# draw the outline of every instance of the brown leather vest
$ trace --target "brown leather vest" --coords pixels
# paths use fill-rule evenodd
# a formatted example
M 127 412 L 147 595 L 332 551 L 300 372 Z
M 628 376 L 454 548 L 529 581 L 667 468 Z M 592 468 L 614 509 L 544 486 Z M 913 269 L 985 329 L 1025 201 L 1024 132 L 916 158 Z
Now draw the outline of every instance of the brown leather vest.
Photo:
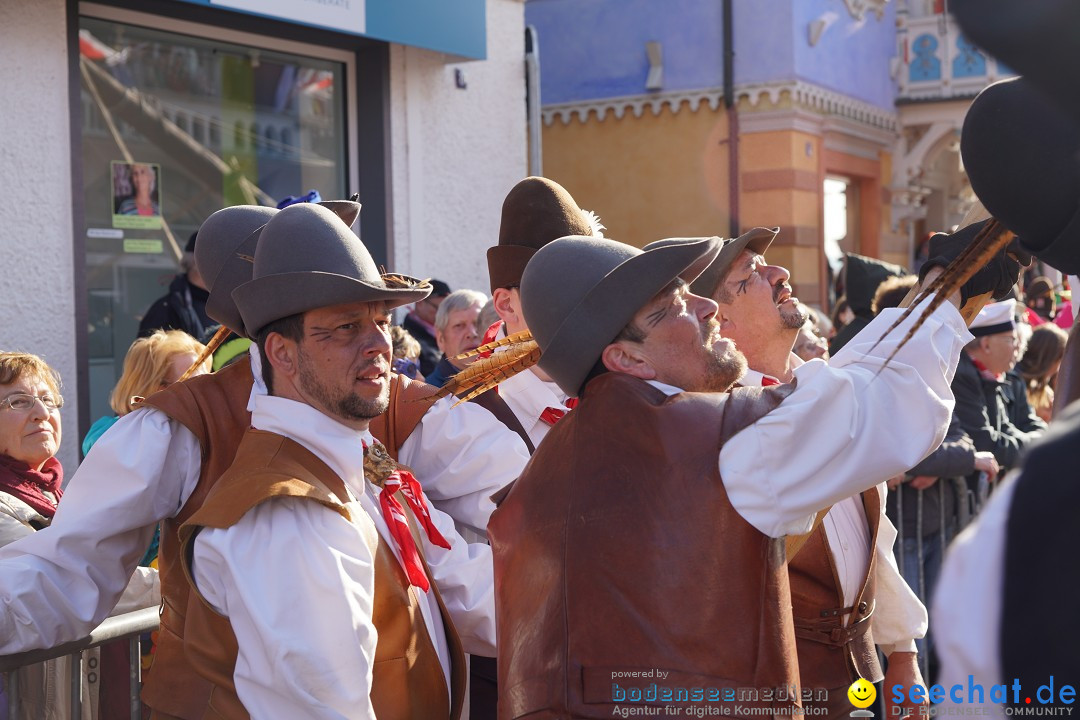
M 872 488 L 861 495 L 870 531 L 870 561 L 860 589 L 851 607 L 843 607 L 843 592 L 823 524 L 817 527 L 799 553 L 789 561 L 790 584 L 801 682 L 804 688 L 838 690 L 842 692 L 829 692 L 830 707 L 836 700 L 839 710 L 850 711 L 850 705 L 846 693 L 848 686 L 860 677 L 876 683 L 883 678 L 872 633 L 871 621 L 875 606 L 877 534 L 881 511 L 878 489 Z M 848 625 L 842 624 L 846 615 Z
M 142 700 L 149 707 L 163 714 L 191 720 L 202 717 L 210 690 L 210 684 L 195 672 L 185 656 L 183 644 L 186 610 L 189 600 L 189 586 L 179 562 L 178 529 L 202 504 L 210 490 L 232 463 L 241 438 L 250 425 L 250 414 L 246 409 L 253 381 L 249 362 L 237 362 L 217 372 L 174 384 L 146 399 L 143 404 L 160 410 L 192 432 L 203 450 L 199 481 L 185 505 L 176 516 L 162 521 L 158 562 L 162 596 L 161 622 L 154 662 L 142 691 Z M 390 408 L 370 424 L 371 433 L 383 443 L 396 459 L 398 450 L 430 406 L 434 389 L 427 385 L 392 374 Z
M 608 372 L 590 382 L 579 405 L 552 429 L 489 522 L 495 568 L 501 718 L 611 718 L 616 709 L 651 696 L 662 704 L 718 706 L 737 716 L 737 705 L 789 710 L 798 698 L 798 677 L 784 541 L 765 536 L 744 520 L 730 504 L 717 465 L 722 442 L 775 407 L 793 388 L 739 388 L 730 393 L 680 393 L 669 398 L 646 382 Z M 773 689 L 738 701 L 720 702 L 723 693 L 737 694 L 739 688 Z M 676 699 L 682 690 L 695 702 L 662 702 L 668 689 Z
M 390 548 L 367 517 L 359 518 L 375 556 L 375 582 L 372 622 L 378 632 L 371 695 L 375 716 L 389 720 L 433 720 L 459 717 L 463 700 L 465 664 L 460 642 L 434 582 L 431 586 L 445 625 L 452 663 L 453 707 L 438 656 L 424 623 L 415 592 Z M 283 436 L 251 429 L 244 435 L 231 468 L 222 476 L 201 507 L 180 529 L 184 573 L 191 582 L 190 564 L 195 536 L 204 527 L 227 528 L 258 504 L 282 497 L 300 498 L 323 504 L 350 520 L 349 510 L 340 499 L 349 496 L 341 479 L 315 455 L 297 443 Z M 184 647 L 193 665 L 213 686 L 203 717 L 244 720 L 250 717 L 237 696 L 233 680 L 238 644 L 229 622 L 210 607 L 196 591 L 199 602 L 189 602 Z M 416 537 L 416 525 L 406 502 L 401 501 Z

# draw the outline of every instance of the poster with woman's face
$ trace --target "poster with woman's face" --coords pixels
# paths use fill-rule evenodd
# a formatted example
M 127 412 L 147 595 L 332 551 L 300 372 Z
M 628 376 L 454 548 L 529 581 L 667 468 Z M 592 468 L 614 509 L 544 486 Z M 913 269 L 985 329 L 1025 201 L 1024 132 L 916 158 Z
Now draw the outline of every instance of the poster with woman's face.
M 159 229 L 162 225 L 160 206 L 161 192 L 160 184 L 161 172 L 160 164 L 112 161 L 111 165 L 113 188 L 112 210 L 113 220 L 113 227 L 128 229 Z

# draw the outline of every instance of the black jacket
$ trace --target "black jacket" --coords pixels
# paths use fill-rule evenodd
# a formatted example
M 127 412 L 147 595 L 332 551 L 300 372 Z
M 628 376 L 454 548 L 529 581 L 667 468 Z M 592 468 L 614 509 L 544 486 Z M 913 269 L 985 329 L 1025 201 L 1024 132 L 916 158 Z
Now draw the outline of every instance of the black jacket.
M 170 284 L 168 293 L 154 302 L 147 310 L 140 323 L 138 337 L 147 337 L 157 329 L 165 330 L 176 329 L 185 331 L 194 338 L 201 340 L 207 327 L 216 323 L 206 315 L 205 307 L 208 296 L 207 291 L 193 285 L 189 281 L 185 273 L 176 276 Z
M 977 451 L 992 451 L 1003 473 L 1018 464 L 1022 450 L 1040 434 L 1039 430 L 1021 430 L 1011 421 L 1008 398 L 1013 394 L 1006 389 L 1011 385 L 1008 381 L 1001 383 L 983 378 L 967 353 L 962 351 L 952 386 L 956 401 L 956 413 L 964 430 L 971 437 Z M 1026 406 L 1026 396 L 1021 390 L 1021 395 Z
M 411 336 L 417 340 L 421 347 L 421 351 L 419 359 L 421 376 L 427 377 L 434 371 L 443 355 L 437 344 L 435 337 L 429 333 L 427 329 L 413 318 L 410 313 L 405 318 L 401 325 Z

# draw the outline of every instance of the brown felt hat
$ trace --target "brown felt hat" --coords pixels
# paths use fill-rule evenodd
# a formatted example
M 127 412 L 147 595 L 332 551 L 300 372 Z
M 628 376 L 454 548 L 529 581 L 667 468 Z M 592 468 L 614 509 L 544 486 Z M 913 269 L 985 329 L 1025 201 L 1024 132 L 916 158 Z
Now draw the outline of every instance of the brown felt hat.
M 756 227 L 734 239 L 726 239 L 715 259 L 690 285 L 690 289 L 694 294 L 712 299 L 734 262 L 746 248 L 759 255 L 764 254 L 779 232 L 779 227 L 771 228 Z M 680 241 L 680 239 L 666 239 L 653 242 L 644 247 L 645 251 Z
M 431 293 L 430 284 L 405 277 L 406 287 L 388 288 L 366 247 L 338 214 L 319 204 L 302 203 L 289 206 L 279 211 L 260 229 L 254 258 L 252 279 L 233 290 L 233 298 L 243 318 L 245 330 L 253 337 L 272 321 L 319 308 L 354 302 L 385 302 L 391 308 L 423 300 Z
M 586 378 L 606 347 L 627 325 L 640 309 L 677 277 L 691 283 L 713 261 L 720 249 L 720 238 L 689 238 L 675 239 L 647 251 L 608 239 L 578 236 L 562 238 L 549 243 L 534 254 L 521 278 L 521 303 L 526 322 L 542 352 L 538 365 L 569 395 L 578 397 Z
M 598 230 L 591 218 L 591 214 L 581 210 L 571 195 L 559 184 L 545 177 L 527 177 L 515 185 L 505 199 L 503 204 L 498 245 L 488 249 L 487 257 L 491 290 L 519 286 L 525 267 L 537 250 L 556 239 L 567 236 L 599 236 Z
M 206 305 L 207 315 L 239 335 L 249 338 L 241 315 L 231 294 L 238 286 L 251 280 L 256 247 L 261 229 L 280 211 L 274 208 L 249 205 L 238 205 L 215 211 L 200 227 L 197 234 L 198 240 L 195 247 L 195 262 L 210 292 Z M 361 204 L 350 201 L 326 201 L 319 204 L 333 211 L 344 223 L 351 226 L 359 215 Z

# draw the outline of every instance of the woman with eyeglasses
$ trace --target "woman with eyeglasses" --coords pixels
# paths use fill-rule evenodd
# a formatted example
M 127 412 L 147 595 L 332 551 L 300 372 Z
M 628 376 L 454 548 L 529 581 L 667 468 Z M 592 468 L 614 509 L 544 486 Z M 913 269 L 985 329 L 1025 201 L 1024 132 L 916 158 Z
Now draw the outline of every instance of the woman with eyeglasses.
M 55 456 L 61 441 L 61 426 L 59 410 L 63 403 L 59 390 L 59 375 L 39 357 L 25 353 L 3 352 L 0 356 L 0 546 L 49 525 L 62 494 L 62 469 Z
M 63 493 L 61 487 L 63 471 L 55 456 L 61 441 L 60 409 L 63 405 L 59 375 L 38 356 L 26 353 L 0 352 L 0 545 L 6 545 L 49 525 Z M 52 720 L 70 717 L 70 712 L 60 706 L 70 707 L 69 658 L 66 657 L 22 668 L 19 675 L 19 717 L 48 718 Z M 96 702 L 96 683 L 84 685 L 83 699 L 91 708 Z
M 55 457 L 62 439 L 60 410 L 64 402 L 60 392 L 60 375 L 37 355 L 18 352 L 0 352 L 0 546 L 7 545 L 46 527 L 51 523 L 62 495 L 63 468 Z M 19 669 L 19 713 L 15 716 L 60 720 L 70 719 L 70 657 L 63 657 Z M 103 715 L 108 717 L 101 675 L 101 648 L 83 651 L 82 720 L 99 717 L 99 699 Z M 157 605 L 161 599 L 156 570 L 135 573 L 114 612 L 121 613 Z M 6 699 L 0 691 L 1 702 L 6 708 Z M 123 668 L 123 680 L 127 679 L 126 663 Z

